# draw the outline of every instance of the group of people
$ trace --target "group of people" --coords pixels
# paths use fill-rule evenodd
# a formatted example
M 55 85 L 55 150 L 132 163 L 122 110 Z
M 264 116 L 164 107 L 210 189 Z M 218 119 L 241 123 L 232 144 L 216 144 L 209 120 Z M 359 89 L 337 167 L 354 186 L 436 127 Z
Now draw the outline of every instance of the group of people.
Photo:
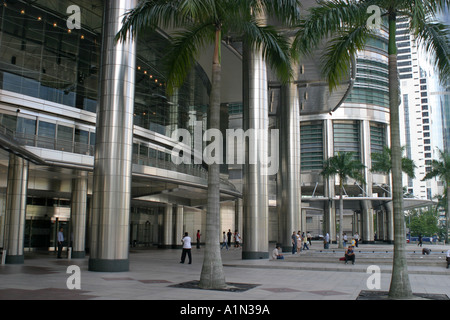
M 229 229 L 227 233 L 224 230 L 223 232 L 221 249 L 223 249 L 225 246 L 228 251 L 231 246 L 231 239 L 233 235 L 233 234 L 230 229 Z M 241 236 L 237 229 L 236 231 L 235 229 L 234 236 L 234 241 L 235 239 L 234 246 L 236 248 L 240 248 Z
M 291 237 L 292 249 L 292 254 L 300 253 L 300 251 L 305 250 L 309 250 L 309 249 L 308 242 L 310 246 L 311 245 L 313 245 L 311 241 L 312 237 L 310 233 L 305 234 L 305 232 L 298 231 L 298 233 L 297 234 L 294 230 L 293 233 Z
M 191 250 L 192 246 L 191 244 L 192 240 L 187 231 L 185 233 L 181 240 L 182 244 L 182 253 L 180 263 L 184 264 L 187 255 L 190 265 L 192 262 L 192 255 Z M 229 228 L 228 233 L 223 232 L 223 242 L 221 246 L 221 250 L 225 246 L 228 250 L 231 245 L 231 238 L 233 234 Z M 234 235 L 234 248 L 240 248 L 241 236 L 237 230 L 235 230 Z M 200 230 L 197 230 L 196 238 L 197 242 L 196 247 L 200 250 L 200 241 L 201 235 Z

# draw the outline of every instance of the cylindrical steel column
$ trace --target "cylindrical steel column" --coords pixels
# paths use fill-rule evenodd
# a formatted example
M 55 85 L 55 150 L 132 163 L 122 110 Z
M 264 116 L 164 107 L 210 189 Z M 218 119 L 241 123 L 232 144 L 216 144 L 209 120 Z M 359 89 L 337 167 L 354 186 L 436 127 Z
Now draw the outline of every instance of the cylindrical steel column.
M 268 185 L 267 168 L 261 163 L 260 155 L 264 156 L 268 155 L 268 134 L 260 134 L 264 132 L 268 133 L 269 122 L 268 111 L 268 90 L 267 67 L 260 51 L 244 46 L 243 70 L 244 76 L 243 87 L 244 85 L 244 130 L 252 130 L 256 133 L 249 138 L 245 151 L 246 155 L 244 169 L 243 204 L 243 233 L 241 234 L 243 244 L 242 259 L 260 259 L 269 257 L 268 249 Z
M 165 206 L 163 224 L 163 237 L 162 248 L 171 248 L 173 244 L 174 239 L 173 232 L 173 208 L 172 204 L 168 203 Z M 180 236 L 179 234 L 178 237 Z
M 394 218 L 393 205 L 392 201 L 385 203 L 386 215 L 387 237 L 387 242 L 389 243 L 393 243 L 394 241 Z
M 180 240 L 181 240 L 183 236 L 185 231 L 184 228 L 184 207 L 180 205 L 176 205 L 175 218 L 175 229 L 174 242 L 173 247 L 176 248 L 182 248 L 182 244 Z M 193 242 L 195 241 L 194 234 L 193 235 L 192 233 L 191 238 Z
M 88 188 L 87 172 L 83 171 L 79 171 L 77 176 L 72 182 L 71 216 L 72 230 L 73 234 L 72 253 L 71 258 L 77 259 L 81 259 L 85 258 L 85 249 L 86 229 L 87 207 L 87 186 Z
M 94 170 L 92 220 L 92 231 L 89 266 L 90 271 L 99 271 L 116 272 L 129 270 L 128 249 L 129 245 L 129 224 L 132 171 L 132 151 L 134 94 L 135 86 L 136 44 L 134 40 L 129 37 L 127 41 L 116 43 L 114 37 L 121 27 L 123 15 L 137 4 L 137 0 L 112 0 L 105 2 L 103 27 L 102 60 L 100 81 L 99 104 L 97 113 L 96 144 L 96 149 L 94 161 Z
M 28 161 L 15 155 L 10 153 L 9 158 L 8 175 L 6 197 L 6 204 L 5 235 L 4 247 L 7 251 L 5 263 L 10 264 L 24 264 L 24 236 L 26 213 L 27 184 L 28 182 Z
M 362 238 L 363 243 L 372 243 L 374 242 L 373 219 L 373 210 L 371 206 L 371 201 L 369 200 L 363 200 L 361 201 L 362 213 L 362 224 L 363 222 L 362 229 L 363 233 Z
M 280 167 L 278 172 L 277 183 L 278 196 L 277 197 L 277 205 L 279 221 L 279 241 L 283 251 L 290 251 L 292 247 L 291 242 L 292 231 L 296 232 L 302 230 L 301 216 L 302 212 L 301 207 L 300 159 L 300 110 L 298 93 L 298 89 L 296 83 L 290 83 L 281 87 L 281 101 L 279 113 L 279 128 L 280 132 L 279 139 L 280 146 L 279 150 L 280 162 Z M 298 68 L 294 66 L 294 71 L 297 71 L 293 78 L 297 80 Z

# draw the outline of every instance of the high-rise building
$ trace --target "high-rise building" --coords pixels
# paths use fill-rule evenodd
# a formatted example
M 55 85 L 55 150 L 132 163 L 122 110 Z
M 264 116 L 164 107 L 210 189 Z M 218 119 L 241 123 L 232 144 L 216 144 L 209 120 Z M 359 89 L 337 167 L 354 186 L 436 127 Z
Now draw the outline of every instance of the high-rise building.
M 436 180 L 422 181 L 425 174 L 431 170 L 431 161 L 438 158 L 437 148 L 442 149 L 443 143 L 441 119 L 441 105 L 436 99 L 434 93 L 437 89 L 436 84 L 437 79 L 432 65 L 420 48 L 409 31 L 409 23 L 407 18 L 398 18 L 397 31 L 398 60 L 401 100 L 400 111 L 402 119 L 401 124 L 401 142 L 405 149 L 405 156 L 413 160 L 416 166 L 415 179 L 404 174 L 404 185 L 409 196 L 421 199 L 431 199 L 438 194 L 442 193 Z
M 20 1 L 3 0 L 0 13 L 0 247 L 7 250 L 6 263 L 23 263 L 25 250 L 57 250 L 57 231 L 61 228 L 72 246 L 72 258 L 83 258 L 89 252 L 89 271 L 121 271 L 129 269 L 128 254 L 130 246 L 179 247 L 179 235 L 205 230 L 208 167 L 202 155 L 203 142 L 201 138 L 207 126 L 210 84 L 210 66 L 207 54 L 200 57 L 184 85 L 169 98 L 165 90 L 165 73 L 160 63 L 169 40 L 164 32 L 150 34 L 144 33 L 137 39 L 116 43 L 114 37 L 120 28 L 123 14 L 137 4 L 137 0 L 81 1 L 72 0 Z M 256 140 L 253 157 L 274 147 L 279 158 L 272 158 L 276 170 L 268 174 L 268 168 L 250 162 L 229 164 L 221 168 L 221 230 L 238 230 L 243 236 L 243 259 L 269 258 L 269 241 L 289 247 L 292 231 L 309 231 L 315 235 L 331 234 L 332 240 L 336 241 L 336 225 L 351 233 L 359 232 L 364 243 L 394 240 L 389 175 L 371 173 L 371 153 L 380 152 L 389 142 L 389 120 L 387 46 L 387 31 L 383 29 L 371 39 L 352 65 L 352 73 L 336 91 L 330 92 L 319 71 L 319 55 L 298 61 L 296 83 L 284 85 L 277 81 L 263 61 L 261 53 L 246 49 L 238 39 L 227 39 L 222 51 L 223 77 L 221 129 L 278 130 L 278 141 L 261 134 Z M 345 221 L 337 221 L 337 180 L 324 180 L 320 173 L 323 161 L 339 151 L 352 151 L 367 167 L 364 171 L 366 185 L 352 181 L 345 188 Z M 232 145 L 236 158 L 245 152 L 245 143 Z M 80 28 L 69 20 L 76 11 L 81 12 Z M 180 154 L 189 155 L 179 164 Z M 183 132 L 182 138 L 174 133 Z

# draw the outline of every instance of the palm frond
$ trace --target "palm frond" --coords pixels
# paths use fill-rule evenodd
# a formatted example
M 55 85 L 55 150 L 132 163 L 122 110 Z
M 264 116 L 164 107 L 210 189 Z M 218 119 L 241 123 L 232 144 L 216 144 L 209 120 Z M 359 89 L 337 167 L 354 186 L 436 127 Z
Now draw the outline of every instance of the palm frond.
M 215 31 L 211 22 L 206 22 L 202 24 L 192 24 L 184 30 L 176 33 L 172 39 L 170 50 L 164 58 L 164 62 L 166 66 L 168 75 L 166 87 L 169 95 L 172 95 L 174 89 L 180 87 L 191 70 L 200 51 L 209 43 L 214 43 L 214 39 Z
M 122 22 L 122 26 L 115 38 L 116 41 L 125 41 L 129 36 L 136 37 L 137 33 L 145 29 L 150 31 L 154 30 L 158 27 L 167 27 L 174 23 L 179 25 L 183 25 L 187 21 L 187 17 L 180 14 L 180 12 L 176 6 L 180 3 L 175 0 L 144 0 L 139 2 L 137 6 L 126 13 L 123 18 Z
M 428 23 L 425 21 L 419 24 L 415 32 L 419 45 L 421 45 L 432 58 L 436 64 L 440 77 L 441 83 L 447 80 L 450 75 L 450 32 L 449 27 L 441 23 L 434 22 Z
M 349 75 L 351 63 L 357 52 L 358 51 L 363 49 L 368 38 L 370 32 L 365 25 L 363 25 L 347 31 L 343 32 L 338 36 L 334 37 L 326 49 L 325 53 L 322 57 L 322 71 L 323 75 L 327 80 L 329 84 L 330 90 L 335 89 L 343 79 Z
M 290 56 L 290 43 L 287 37 L 279 33 L 275 27 L 271 26 L 260 26 L 255 18 L 250 20 L 249 22 L 244 22 L 242 26 L 244 31 L 244 41 L 249 45 L 257 49 L 261 49 L 262 51 L 263 57 L 275 71 L 282 82 L 286 82 L 290 80 L 292 76 L 292 72 Z
M 307 14 L 297 26 L 297 30 L 293 44 L 293 49 L 298 51 L 302 54 L 311 54 L 313 49 L 317 48 L 321 42 L 328 38 L 332 38 L 335 34 L 347 29 L 359 27 L 366 25 L 368 17 L 367 8 L 373 4 L 377 4 L 376 1 L 338 0 L 317 0 L 318 5 L 309 9 Z

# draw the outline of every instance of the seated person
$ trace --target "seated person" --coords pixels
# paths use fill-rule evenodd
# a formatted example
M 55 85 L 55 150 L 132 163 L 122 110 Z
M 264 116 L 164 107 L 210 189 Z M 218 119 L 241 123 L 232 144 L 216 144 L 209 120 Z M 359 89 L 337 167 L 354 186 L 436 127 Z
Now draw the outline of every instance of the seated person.
M 284 257 L 280 252 L 281 250 L 279 246 L 276 246 L 273 251 L 272 253 L 272 257 L 274 260 L 279 259 L 284 259 Z
M 425 254 L 428 255 L 431 253 L 431 249 L 425 248 L 423 248 L 422 253 L 424 256 Z
M 355 262 L 355 254 L 353 250 L 353 247 L 351 246 L 350 245 L 346 251 L 345 256 L 345 263 L 346 265 L 349 260 L 353 261 L 352 262 L 353 265 Z
M 449 268 L 450 264 L 450 248 L 447 252 L 446 257 L 447 265 L 447 269 Z

